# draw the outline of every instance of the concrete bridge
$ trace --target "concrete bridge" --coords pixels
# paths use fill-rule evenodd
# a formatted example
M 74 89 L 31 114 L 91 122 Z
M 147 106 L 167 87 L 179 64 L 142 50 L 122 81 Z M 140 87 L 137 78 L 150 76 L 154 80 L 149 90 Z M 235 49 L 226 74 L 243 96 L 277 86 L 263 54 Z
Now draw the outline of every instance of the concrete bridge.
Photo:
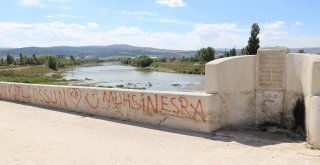
M 72 111 L 119 120 L 131 121 L 148 125 L 154 125 L 183 130 L 208 133 L 221 128 L 240 127 L 256 127 L 262 125 L 270 125 L 282 127 L 289 129 L 295 129 L 301 132 L 306 132 L 307 143 L 316 148 L 320 148 L 320 56 L 314 55 L 288 53 L 288 48 L 266 48 L 258 50 L 258 56 L 240 56 L 215 60 L 206 64 L 206 93 L 200 94 L 181 92 L 149 91 L 145 91 L 65 86 L 41 85 L 0 82 L 0 99 L 34 105 L 38 105 L 62 109 L 68 112 Z

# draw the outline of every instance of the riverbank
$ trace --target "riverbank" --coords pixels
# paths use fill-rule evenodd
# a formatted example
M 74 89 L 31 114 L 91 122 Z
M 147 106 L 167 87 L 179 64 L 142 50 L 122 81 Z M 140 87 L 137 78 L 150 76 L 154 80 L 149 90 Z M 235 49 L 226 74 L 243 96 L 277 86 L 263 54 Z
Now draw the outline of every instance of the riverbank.
M 201 60 L 193 60 L 183 59 L 179 60 L 173 59 L 167 60 L 169 59 L 157 59 L 155 60 L 147 56 L 139 56 L 135 58 L 129 57 L 124 57 L 120 58 L 120 60 L 121 64 L 128 65 L 135 67 L 142 68 L 149 68 L 155 71 L 167 72 L 171 72 L 187 74 L 205 74 L 205 62 L 198 62 Z
M 8 67 L 0 69 L 0 81 L 12 82 L 25 83 L 47 84 L 57 84 L 66 85 L 68 82 L 66 80 L 62 79 L 62 74 L 61 76 L 62 71 L 55 71 L 48 68 L 47 66 L 43 65 L 36 65 L 34 66 L 30 66 L 12 67 Z
M 76 79 L 72 80 L 67 80 L 63 79 L 63 73 L 69 71 L 78 67 L 87 67 L 103 65 L 104 64 L 101 63 L 105 61 L 81 61 L 79 64 L 75 65 L 76 64 L 70 65 L 66 65 L 62 68 L 61 68 L 57 71 L 53 70 L 49 68 L 45 65 L 19 65 L 1 66 L 0 69 L 0 81 L 10 82 L 25 83 L 45 84 L 58 85 L 67 85 L 75 81 L 81 81 Z
M 190 62 L 176 61 L 172 61 L 160 62 L 156 61 L 158 62 L 153 62 L 150 67 L 150 69 L 157 71 L 167 72 L 171 72 L 187 74 L 205 74 L 205 64 L 194 63 Z

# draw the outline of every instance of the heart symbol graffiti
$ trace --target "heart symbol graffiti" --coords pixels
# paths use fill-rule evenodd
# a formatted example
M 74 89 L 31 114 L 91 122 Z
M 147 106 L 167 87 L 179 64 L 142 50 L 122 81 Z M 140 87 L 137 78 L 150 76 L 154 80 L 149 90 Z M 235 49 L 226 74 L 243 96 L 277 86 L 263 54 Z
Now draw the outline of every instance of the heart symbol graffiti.
M 77 88 L 69 88 L 67 92 L 68 93 L 68 97 L 71 103 L 77 108 L 78 108 L 79 102 L 80 104 L 81 96 L 81 91 Z

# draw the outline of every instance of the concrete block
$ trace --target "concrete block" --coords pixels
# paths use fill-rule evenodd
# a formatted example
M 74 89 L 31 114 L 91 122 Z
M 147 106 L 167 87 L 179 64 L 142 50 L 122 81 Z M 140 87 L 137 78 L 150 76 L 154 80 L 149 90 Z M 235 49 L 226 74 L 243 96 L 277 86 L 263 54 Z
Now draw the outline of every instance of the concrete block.
M 206 64 L 206 82 L 205 80 L 206 88 L 206 93 L 214 93 L 216 92 L 221 93 L 243 91 L 250 91 L 254 90 L 255 63 L 255 56 L 235 56 L 237 57 L 232 57 L 219 59 L 212 61 Z
M 220 111 L 221 125 L 224 127 L 242 127 L 253 126 L 255 123 L 255 95 L 254 91 L 243 91 L 245 92 L 241 92 L 223 93 L 219 94 L 220 100 Z

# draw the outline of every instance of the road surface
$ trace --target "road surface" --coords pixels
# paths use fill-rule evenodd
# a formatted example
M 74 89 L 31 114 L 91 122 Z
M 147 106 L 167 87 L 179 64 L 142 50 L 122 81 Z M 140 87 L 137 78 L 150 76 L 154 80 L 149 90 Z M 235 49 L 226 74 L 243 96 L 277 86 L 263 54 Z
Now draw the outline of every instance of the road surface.
M 23 164 L 55 164 L 59 165 L 66 164 L 83 164 L 87 165 L 102 164 L 144 164 L 148 165 L 169 164 L 205 164 L 210 165 L 219 164 L 271 164 L 292 165 L 296 164 L 315 165 L 320 165 L 320 151 L 307 148 L 305 142 L 299 142 L 293 139 L 288 138 L 286 134 L 263 132 L 248 129 L 244 130 L 224 130 L 208 134 L 194 133 L 174 130 L 157 127 L 146 126 L 128 122 L 122 122 L 104 118 L 92 117 L 74 113 L 68 113 L 57 110 L 42 108 L 2 101 L 0 101 L 0 165 Z

